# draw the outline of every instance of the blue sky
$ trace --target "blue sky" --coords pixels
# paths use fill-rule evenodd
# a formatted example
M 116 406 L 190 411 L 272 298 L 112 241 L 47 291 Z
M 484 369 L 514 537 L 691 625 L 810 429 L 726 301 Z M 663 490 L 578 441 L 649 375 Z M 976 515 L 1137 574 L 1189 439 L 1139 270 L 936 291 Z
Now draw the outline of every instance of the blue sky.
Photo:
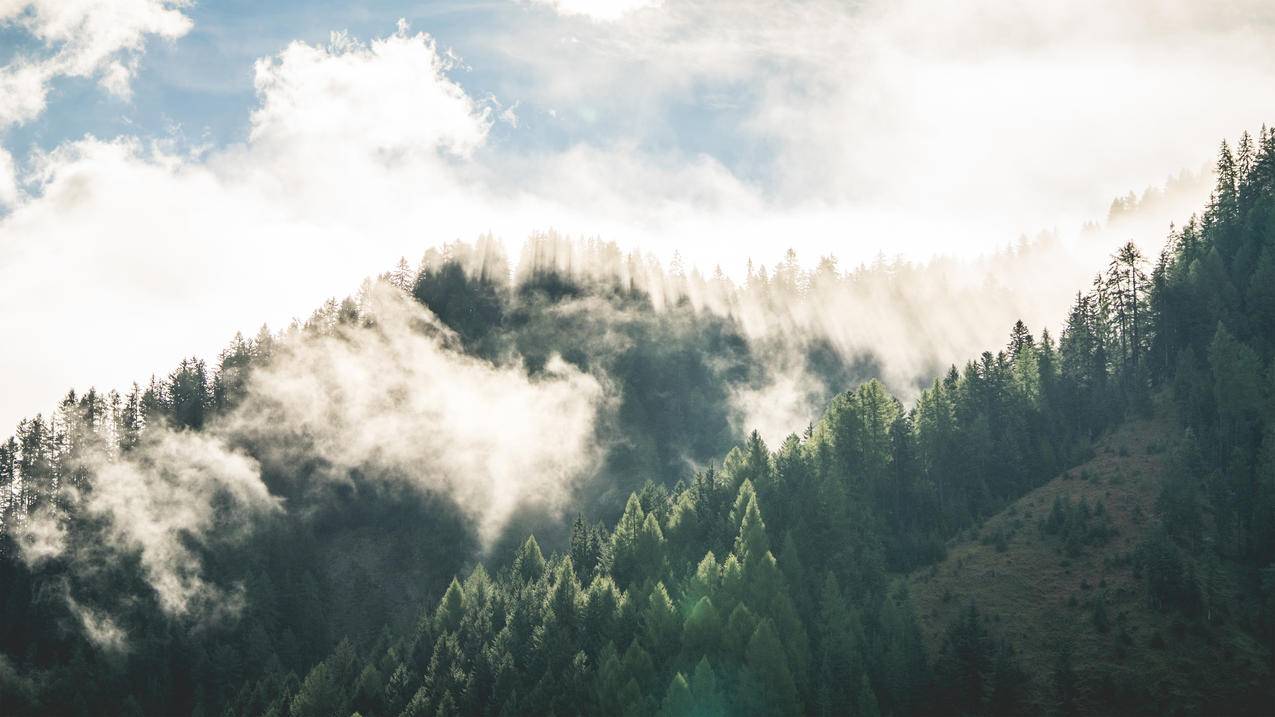
M 491 0 L 484 2 L 282 2 L 151 0 L 0 0 L 0 334 L 19 337 L 24 350 L 0 352 L 0 427 L 48 407 L 70 386 L 126 387 L 192 353 L 211 358 L 234 332 L 285 324 L 331 296 L 344 295 L 403 255 L 414 262 L 427 248 L 492 232 L 515 257 L 526 236 L 548 230 L 612 240 L 629 249 L 738 277 L 749 262 L 774 265 L 792 247 L 806 266 L 829 254 L 849 267 L 879 255 L 976 257 L 1045 229 L 1072 238 L 1084 221 L 1102 218 L 1113 196 L 1163 183 L 1171 174 L 1208 165 L 1220 140 L 1275 120 L 1275 95 L 1260 90 L 1275 80 L 1275 9 L 1265 0 L 1028 1 L 843 0 Z M 1157 247 L 1167 223 L 1137 240 Z
M 387 2 L 355 4 L 340 2 L 290 2 L 266 3 L 238 0 L 199 3 L 182 11 L 193 21 L 193 28 L 177 40 L 148 40 L 143 62 L 132 83 L 133 97 L 126 99 L 99 92 L 94 80 L 86 78 L 58 78 L 47 109 L 37 120 L 11 130 L 6 143 L 15 150 L 35 145 L 47 149 L 89 133 L 105 138 L 121 134 L 166 138 L 177 125 L 191 141 L 208 140 L 220 145 L 246 140 L 249 114 L 254 104 L 253 63 L 259 58 L 271 55 L 294 40 L 324 44 L 333 30 L 347 30 L 356 37 L 373 37 L 393 31 L 395 20 L 401 17 L 429 30 L 445 46 L 454 46 L 477 22 L 488 26 L 523 8 L 476 4 Z M 42 42 L 12 25 L 0 31 L 0 44 L 8 53 L 41 51 Z M 466 89 L 483 95 L 490 90 L 494 78 L 468 71 L 459 77 Z
M 472 97 L 493 97 L 507 107 L 517 103 L 518 128 L 502 124 L 493 127 L 492 143 L 530 148 L 564 149 L 574 143 L 634 142 L 654 151 L 687 155 L 708 154 L 723 162 L 736 174 L 764 184 L 771 152 L 764 141 L 749 141 L 736 132 L 737 108 L 758 101 L 746 82 L 703 82 L 685 95 L 661 99 L 660 120 L 635 126 L 602 101 L 586 107 L 550 107 L 519 93 L 529 81 L 527 69 L 507 57 L 493 38 L 518 35 L 530 26 L 545 31 L 558 24 L 565 33 L 596 28 L 597 21 L 561 16 L 550 6 L 516 2 L 336 2 L 332 1 L 263 3 L 240 0 L 223 0 L 190 5 L 181 11 L 194 22 L 191 30 L 176 40 L 148 39 L 142 61 L 131 83 L 131 96 L 125 99 L 101 92 L 94 79 L 61 77 L 52 82 L 47 109 L 35 120 L 9 129 L 3 144 L 19 155 L 35 147 L 46 151 L 89 134 L 103 138 L 125 135 L 219 146 L 246 141 L 255 100 L 253 64 L 295 41 L 324 45 L 335 30 L 363 39 L 391 34 L 398 18 L 433 37 L 441 49 L 452 51 L 463 64 L 449 76 Z M 11 24 L 0 29 L 0 45 L 6 58 L 43 50 L 40 41 Z

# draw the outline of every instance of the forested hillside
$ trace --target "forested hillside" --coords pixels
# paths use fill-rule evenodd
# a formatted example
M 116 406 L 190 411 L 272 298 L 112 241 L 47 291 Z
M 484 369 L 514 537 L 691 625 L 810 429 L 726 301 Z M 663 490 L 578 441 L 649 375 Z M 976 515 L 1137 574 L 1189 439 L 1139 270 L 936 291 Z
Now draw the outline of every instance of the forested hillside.
M 1010 642 L 1021 669 L 1014 684 L 1029 712 L 1140 714 L 1240 714 L 1254 711 L 1264 682 L 1269 680 L 1269 650 L 1248 619 L 1253 613 L 1250 570 L 1242 557 L 1207 551 L 1176 550 L 1167 543 L 1161 510 L 1164 492 L 1185 468 L 1165 437 L 1173 435 L 1169 406 L 1157 405 L 1153 417 L 1126 421 L 1097 441 L 1093 457 L 1026 495 L 951 544 L 943 561 L 916 570 L 909 579 L 928 652 L 937 664 L 966 676 L 945 694 L 950 701 L 972 713 L 995 685 L 979 675 L 995 663 L 999 640 Z M 1188 599 L 1175 608 L 1168 607 L 1165 590 L 1186 588 Z
M 127 394 L 70 393 L 54 418 L 24 421 L 0 453 L 0 714 L 405 715 L 499 714 L 832 715 L 1143 711 L 1266 713 L 1275 701 L 1275 130 L 1221 148 L 1214 198 L 1151 258 L 1129 242 L 1079 291 L 1058 335 L 1014 323 L 1003 344 L 941 372 L 906 405 L 888 392 L 874 356 L 849 357 L 823 335 L 750 332 L 746 312 L 713 310 L 692 291 L 657 294 L 626 271 L 580 273 L 553 261 L 516 278 L 487 244 L 430 255 L 418 272 L 404 266 L 283 333 L 236 340 L 213 368 L 195 359 Z M 1079 563 L 1126 565 L 1140 586 L 1120 619 L 1089 595 L 1076 631 L 1105 622 L 1117 645 L 1126 623 L 1181 626 L 1181 635 L 1242 657 L 1246 669 L 1209 671 L 1219 703 L 1126 691 L 1104 696 L 1090 667 L 1041 660 L 1052 637 L 988 615 L 1002 575 L 986 574 L 939 610 L 923 576 L 938 586 L 958 553 L 984 535 L 989 556 L 1013 549 L 1027 530 Z M 1058 474 L 1079 475 L 1126 431 L 1152 432 L 1131 450 L 1154 453 L 1136 534 L 1102 506 L 1061 497 L 1009 528 L 1025 500 L 1055 495 Z M 756 431 L 739 445 L 740 395 L 761 390 L 796 362 L 816 380 L 802 396 L 825 407 L 807 429 L 770 446 Z M 818 276 L 792 284 L 809 293 Z

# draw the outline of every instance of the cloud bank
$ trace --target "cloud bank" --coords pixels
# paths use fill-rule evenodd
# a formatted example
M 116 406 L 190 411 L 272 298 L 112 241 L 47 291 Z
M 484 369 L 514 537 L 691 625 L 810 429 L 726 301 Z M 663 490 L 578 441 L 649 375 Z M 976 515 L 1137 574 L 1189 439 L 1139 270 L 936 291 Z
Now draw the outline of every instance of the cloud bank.
M 936 10 L 930 2 L 747 2 L 731 5 L 673 0 L 594 22 L 510 2 L 510 19 L 467 37 L 500 70 L 489 95 L 465 88 L 470 72 L 428 35 L 400 28 L 364 43 L 338 33 L 326 44 L 293 42 L 253 67 L 257 97 L 242 143 L 212 148 L 130 137 L 85 138 L 0 166 L 0 269 L 0 331 L 22 337 L 25 351 L 0 353 L 0 426 L 48 406 L 68 385 L 122 386 L 191 352 L 211 358 L 234 331 L 282 325 L 334 294 L 431 245 L 491 232 L 511 244 L 548 227 L 573 236 L 600 236 L 711 272 L 715 264 L 740 281 L 748 259 L 771 264 L 790 245 L 809 266 L 835 254 L 845 270 L 882 252 L 917 259 L 953 253 L 971 260 L 1037 228 L 1056 229 L 1064 248 L 1076 243 L 1080 223 L 1103 215 L 1111 198 L 1205 163 L 1219 138 L 1259 124 L 1275 109 L 1275 100 L 1257 91 L 1271 76 L 1275 19 L 1264 3 L 1243 0 L 1208 9 L 1186 1 L 1046 4 L 985 0 Z M 92 44 L 136 61 L 147 36 L 177 37 L 184 27 L 180 3 L 120 2 L 132 30 Z M 86 10 L 59 25 L 33 3 L 9 3 L 4 16 L 56 44 L 60 27 L 92 27 Z M 1014 300 L 1028 319 L 1057 320 L 1066 306 L 1027 287 Z M 1059 284 L 1084 285 L 1093 266 L 1072 260 L 1049 269 Z M 914 334 L 871 325 L 857 340 L 916 341 Z M 1134 237 L 1148 247 L 1159 245 L 1166 221 Z M 563 141 L 518 143 L 545 125 Z M 16 79 L 30 63 L 20 58 L 2 71 Z M 47 292 L 48 277 L 57 277 L 75 291 Z M 497 118 L 516 104 L 517 124 Z
M 663 0 L 531 0 L 536 4 L 545 5 L 551 7 L 560 14 L 568 16 L 582 16 L 595 21 L 613 21 L 618 20 L 637 10 L 650 7 L 658 7 Z

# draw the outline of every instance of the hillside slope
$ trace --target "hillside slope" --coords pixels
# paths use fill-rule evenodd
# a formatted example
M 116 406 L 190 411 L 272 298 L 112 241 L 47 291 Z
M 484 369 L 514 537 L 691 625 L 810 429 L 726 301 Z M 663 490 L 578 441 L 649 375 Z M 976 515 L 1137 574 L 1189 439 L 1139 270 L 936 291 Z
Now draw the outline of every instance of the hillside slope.
M 1096 442 L 1093 458 L 1020 498 L 981 526 L 950 541 L 946 559 L 907 578 L 928 650 L 937 661 L 951 627 L 973 603 L 981 614 L 992 639 L 1005 639 L 1014 648 L 1024 673 L 1026 698 L 1039 712 L 1103 714 L 1227 713 L 1241 710 L 1260 694 L 1267 654 L 1241 626 L 1241 578 L 1234 566 L 1219 558 L 1214 564 L 1198 557 L 1184 557 L 1185 579 L 1199 586 L 1200 604 L 1195 611 L 1158 606 L 1152 597 L 1139 548 L 1152 539 L 1161 518 L 1157 504 L 1169 465 L 1176 425 L 1161 406 L 1153 417 L 1127 420 Z

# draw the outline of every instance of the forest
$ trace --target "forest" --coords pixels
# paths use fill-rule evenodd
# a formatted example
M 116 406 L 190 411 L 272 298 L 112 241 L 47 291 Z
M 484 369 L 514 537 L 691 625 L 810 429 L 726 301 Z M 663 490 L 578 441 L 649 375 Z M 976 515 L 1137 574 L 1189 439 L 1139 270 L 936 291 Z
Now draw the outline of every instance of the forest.
M 1173 228 L 1156 256 L 1125 243 L 1077 293 L 1057 332 L 1013 322 L 1000 344 L 916 382 L 899 381 L 870 350 L 848 357 L 825 335 L 750 332 L 745 311 L 716 310 L 692 291 L 654 291 L 612 246 L 593 245 L 607 271 L 582 271 L 556 260 L 523 262 L 515 275 L 491 239 L 428 253 L 418 269 L 405 263 L 283 331 L 236 338 L 213 365 L 195 358 L 126 392 L 69 392 L 53 414 L 24 420 L 0 447 L 0 715 L 184 714 L 293 716 L 556 715 L 1267 714 L 1275 693 L 1275 129 L 1220 147 L 1213 196 L 1199 214 Z M 1138 577 L 1140 609 L 1211 641 L 1231 641 L 1257 656 L 1257 670 L 1210 672 L 1194 701 L 1173 703 L 1145 682 L 1116 684 L 1064 653 L 1050 666 L 1023 659 L 1036 636 L 1009 633 L 977 602 L 955 594 L 956 617 L 929 636 L 908 576 L 925 575 L 1014 502 L 1094 457 L 1097 443 L 1130 420 L 1163 418 L 1164 475 L 1155 475 L 1154 509 L 1132 550 L 1103 556 Z M 744 426 L 735 400 L 798 365 L 813 421 L 780 441 Z M 1106 508 L 1058 500 L 1034 531 L 1070 554 L 1108 550 Z M 857 281 L 825 264 L 823 272 L 749 272 L 749 306 L 817 300 L 819 282 Z M 1120 634 L 1098 607 L 1079 629 Z M 554 253 L 550 239 L 526 251 Z

